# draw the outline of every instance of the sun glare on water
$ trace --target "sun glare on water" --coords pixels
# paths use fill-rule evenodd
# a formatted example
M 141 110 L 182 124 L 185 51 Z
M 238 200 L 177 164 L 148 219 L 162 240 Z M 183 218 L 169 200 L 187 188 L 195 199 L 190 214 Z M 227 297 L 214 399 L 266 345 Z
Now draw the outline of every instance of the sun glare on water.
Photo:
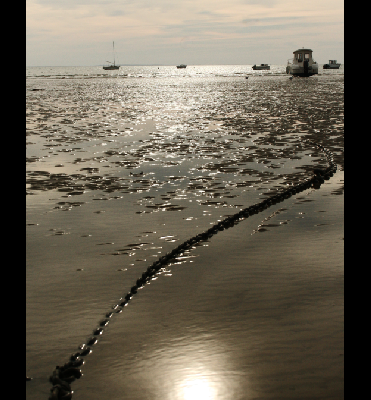
M 194 379 L 190 379 L 184 382 L 183 391 L 183 395 L 182 400 L 212 400 L 216 399 L 216 394 L 215 390 L 205 378 L 196 378 Z

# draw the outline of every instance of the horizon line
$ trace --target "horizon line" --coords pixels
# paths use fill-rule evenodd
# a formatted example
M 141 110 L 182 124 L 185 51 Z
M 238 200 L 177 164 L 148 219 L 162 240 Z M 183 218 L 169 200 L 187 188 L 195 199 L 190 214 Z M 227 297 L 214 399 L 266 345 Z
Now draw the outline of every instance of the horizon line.
M 31 67 L 102 67 L 106 65 L 104 64 L 99 64 L 97 65 L 26 65 L 26 68 Z M 246 64 L 187 64 L 186 63 L 187 67 L 192 66 L 208 66 L 229 65 L 244 66 L 255 65 L 256 63 L 250 63 Z M 119 64 L 116 66 L 159 66 L 157 67 L 164 66 L 178 66 L 175 64 Z M 287 65 L 285 64 L 269 64 L 268 62 L 268 65 Z M 322 63 L 318 62 L 318 64 L 324 64 L 328 62 Z M 344 65 L 344 63 L 340 62 L 338 62 L 342 65 Z

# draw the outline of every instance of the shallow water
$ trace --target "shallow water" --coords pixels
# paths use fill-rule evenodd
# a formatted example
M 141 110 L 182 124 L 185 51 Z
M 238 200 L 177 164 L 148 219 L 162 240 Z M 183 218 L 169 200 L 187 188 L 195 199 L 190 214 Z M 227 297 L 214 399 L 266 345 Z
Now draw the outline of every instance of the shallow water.
M 344 70 L 323 70 L 317 77 L 288 79 L 283 66 L 274 66 L 271 71 L 252 71 L 249 66 L 195 66 L 182 71 L 171 67 L 121 67 L 119 74 L 94 67 L 27 68 L 27 150 L 26 154 L 27 314 L 26 374 L 34 379 L 26 384 L 27 399 L 47 398 L 52 384 L 48 380 L 56 365 L 63 365 L 82 343 L 86 343 L 108 311 L 115 312 L 81 369 L 84 377 L 72 383 L 75 399 L 166 399 L 341 398 L 343 394 L 343 208 Z M 219 233 L 168 264 L 152 282 L 139 290 L 120 314 L 113 308 L 151 263 L 186 240 L 211 227 L 215 223 L 311 175 L 314 167 L 328 165 L 324 154 L 301 139 L 309 139 L 333 151 L 338 171 L 318 189 L 310 188 Z

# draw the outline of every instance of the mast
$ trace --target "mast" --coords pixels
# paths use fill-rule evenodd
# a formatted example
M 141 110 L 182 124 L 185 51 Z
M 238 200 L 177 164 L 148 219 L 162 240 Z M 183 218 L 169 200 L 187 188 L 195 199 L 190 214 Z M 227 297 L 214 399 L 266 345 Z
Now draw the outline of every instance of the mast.
M 114 40 L 113 42 L 113 47 L 114 61 L 114 67 L 115 65 L 115 57 L 114 44 Z

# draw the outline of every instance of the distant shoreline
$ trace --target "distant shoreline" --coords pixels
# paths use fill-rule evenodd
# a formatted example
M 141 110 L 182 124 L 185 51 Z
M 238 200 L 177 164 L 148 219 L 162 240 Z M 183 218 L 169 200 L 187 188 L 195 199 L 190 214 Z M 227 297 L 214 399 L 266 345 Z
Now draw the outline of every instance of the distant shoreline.
M 102 67 L 106 64 L 102 64 L 100 65 L 88 65 L 80 66 L 72 65 L 66 66 L 60 65 L 56 66 L 44 65 L 38 65 L 26 66 L 26 68 L 55 68 L 55 67 L 59 68 L 74 67 Z M 120 64 L 117 66 L 124 67 L 126 66 L 131 67 L 135 66 L 142 67 L 146 67 L 144 66 L 151 67 L 169 67 L 176 66 L 176 64 L 170 64 L 164 65 L 166 64 Z M 255 65 L 251 63 L 252 64 L 193 64 L 187 65 L 187 67 L 198 66 L 208 66 L 227 65 L 246 66 Z M 268 64 L 271 65 L 287 65 L 285 64 Z M 339 63 L 341 64 L 340 68 L 344 67 L 344 63 Z M 318 65 L 322 65 L 326 64 L 326 62 L 324 63 L 318 63 Z

